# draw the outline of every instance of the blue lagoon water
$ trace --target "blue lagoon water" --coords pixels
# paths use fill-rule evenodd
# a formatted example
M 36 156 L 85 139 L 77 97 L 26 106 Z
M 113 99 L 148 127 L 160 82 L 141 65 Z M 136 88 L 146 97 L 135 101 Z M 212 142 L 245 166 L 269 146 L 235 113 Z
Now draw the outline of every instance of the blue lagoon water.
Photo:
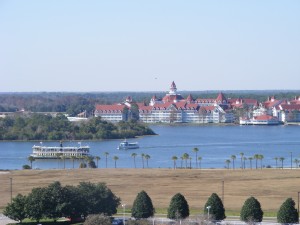
M 201 164 L 202 168 L 225 168 L 225 162 L 232 155 L 236 155 L 236 167 L 240 167 L 240 153 L 243 152 L 245 157 L 253 157 L 254 154 L 261 154 L 264 156 L 263 165 L 275 167 L 275 157 L 285 157 L 284 166 L 290 167 L 291 158 L 300 158 L 300 126 L 214 126 L 172 126 L 156 125 L 150 127 L 159 135 L 142 137 L 128 141 L 139 142 L 140 148 L 132 150 L 116 150 L 120 140 L 92 141 L 82 141 L 82 145 L 89 145 L 91 154 L 95 156 L 100 156 L 99 167 L 106 168 L 104 152 L 108 152 L 108 167 L 113 169 L 114 165 L 113 156 L 118 156 L 117 165 L 118 168 L 133 168 L 134 164 L 131 155 L 133 152 L 137 153 L 136 161 L 137 167 L 142 168 L 142 153 L 150 155 L 149 164 L 149 168 L 171 168 L 173 165 L 172 156 L 178 156 L 177 165 L 179 166 L 181 162 L 180 158 L 184 153 L 188 153 L 192 158 L 192 167 L 196 167 L 195 162 L 195 154 L 192 150 L 196 147 L 199 148 L 198 156 L 202 157 Z M 32 153 L 32 146 L 40 142 L 0 142 L 0 169 L 22 169 L 23 164 L 30 164 L 27 158 Z M 33 164 L 33 168 L 46 169 L 63 168 L 63 162 L 60 160 L 36 160 Z M 44 142 L 44 145 L 51 146 L 58 146 L 59 142 Z M 66 160 L 66 168 L 72 168 L 72 164 L 71 160 Z M 77 145 L 77 141 L 73 142 L 64 142 L 64 146 L 71 145 Z M 78 167 L 80 161 L 75 161 L 75 167 Z M 246 167 L 249 167 L 249 160 L 246 160 Z

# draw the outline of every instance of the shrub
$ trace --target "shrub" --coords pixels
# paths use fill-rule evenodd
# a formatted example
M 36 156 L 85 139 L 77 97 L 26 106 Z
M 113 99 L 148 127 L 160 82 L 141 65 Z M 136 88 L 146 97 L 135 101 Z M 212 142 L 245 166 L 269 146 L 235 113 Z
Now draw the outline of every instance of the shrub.
M 141 191 L 137 196 L 133 204 L 132 211 L 132 217 L 140 219 L 141 218 L 145 218 L 152 217 L 154 214 L 155 210 L 153 206 L 151 198 L 148 195 L 145 191 Z
M 298 223 L 298 213 L 296 207 L 295 209 L 295 204 L 294 200 L 291 199 L 293 198 L 288 198 L 281 206 L 277 214 L 277 219 L 278 223 Z
M 32 168 L 28 165 L 23 165 L 22 168 L 25 169 L 30 169 Z
M 173 219 L 180 219 L 185 218 L 189 216 L 189 206 L 185 198 L 182 194 L 178 193 L 172 197 L 168 210 L 168 218 Z
M 111 221 L 110 217 L 108 217 L 102 214 L 98 214 L 94 215 L 90 215 L 88 216 L 83 224 L 86 225 L 100 225 L 98 224 L 105 225 L 110 225 L 112 224 Z
M 26 218 L 25 208 L 26 200 L 26 196 L 24 196 L 20 194 L 19 194 L 14 198 L 12 199 L 12 203 L 9 203 L 4 210 L 3 214 L 11 219 L 16 220 L 22 222 L 22 220 Z
M 213 219 L 218 220 L 222 220 L 226 218 L 225 214 L 225 210 L 222 201 L 216 193 L 213 193 L 208 199 L 205 205 L 204 211 L 207 213 L 208 213 L 208 211 L 207 207 L 210 206 L 210 215 L 212 215 Z
M 84 162 L 80 163 L 79 168 L 87 168 L 87 167 L 86 163 L 82 163 Z
M 241 210 L 240 217 L 241 220 L 247 222 L 261 222 L 263 218 L 263 212 L 261 208 L 261 206 L 257 199 L 253 197 L 249 197 L 245 202 Z
M 88 162 L 88 167 L 91 168 L 97 168 L 97 167 L 94 161 L 92 160 Z

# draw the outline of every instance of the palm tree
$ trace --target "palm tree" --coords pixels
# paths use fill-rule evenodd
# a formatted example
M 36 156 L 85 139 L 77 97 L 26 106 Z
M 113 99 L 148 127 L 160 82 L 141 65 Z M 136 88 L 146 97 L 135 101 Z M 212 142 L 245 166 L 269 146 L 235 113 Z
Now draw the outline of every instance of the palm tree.
M 97 168 L 99 168 L 98 165 L 99 160 L 100 160 L 102 159 L 98 156 L 95 157 L 95 158 L 97 162 Z
M 63 166 L 64 170 L 65 168 L 65 162 L 66 156 L 63 155 L 60 157 L 63 161 L 64 168 Z
M 236 157 L 236 155 L 231 155 L 232 163 L 233 169 L 235 169 L 235 164 L 234 164 Z
M 83 160 L 84 162 L 87 166 L 86 169 L 88 167 L 89 159 L 89 157 L 87 156 L 83 156 Z
M 260 162 L 261 166 L 261 170 L 262 168 L 262 161 L 264 157 L 264 156 L 260 154 L 259 157 Z
M 94 157 L 92 156 L 84 156 L 84 159 L 86 162 L 87 163 L 91 161 L 93 161 Z
M 201 165 L 202 157 L 200 156 L 198 157 L 199 165 L 200 170 L 201 169 Z
M 299 166 L 299 159 L 294 159 L 294 162 L 297 169 Z
M 189 154 L 188 153 L 184 153 L 183 156 L 182 156 L 185 161 L 186 165 L 186 169 L 187 167 L 187 161 L 189 158 Z
M 144 169 L 144 160 L 145 154 L 143 153 L 141 154 L 142 160 L 142 165 Z
M 246 169 L 246 163 L 247 157 L 243 157 L 243 162 L 244 166 L 243 164 L 244 169 Z
M 198 161 L 197 163 L 198 158 L 197 154 L 199 150 L 196 146 L 194 149 L 193 147 L 193 152 L 197 153 L 196 154 L 196 166 L 198 169 Z
M 183 160 L 184 160 L 183 156 L 180 157 L 181 161 L 181 168 L 183 168 Z
M 115 169 L 116 167 L 116 163 L 119 158 L 118 156 L 114 156 L 113 159 L 115 162 Z
M 241 169 L 243 169 L 243 159 L 244 153 L 242 152 L 240 153 L 241 161 Z
M 137 153 L 132 153 L 131 156 L 132 157 L 134 158 L 134 166 L 136 169 L 136 159 Z
M 32 164 L 34 160 L 35 162 L 35 158 L 33 156 L 29 156 L 27 159 L 29 160 L 31 165 L 31 170 L 32 168 Z
M 178 158 L 177 156 L 172 156 L 172 159 L 174 163 L 173 168 L 176 169 L 177 167 L 176 162 Z
M 255 153 L 254 158 L 256 161 L 256 170 L 258 168 L 258 164 L 257 166 L 258 162 L 259 156 L 260 155 L 256 154 Z
M 150 160 L 150 155 L 147 154 L 144 156 L 146 160 L 147 168 L 149 168 L 148 163 L 149 158 Z
M 190 163 L 190 170 L 192 167 L 192 157 L 189 157 Z
M 276 168 L 278 168 L 278 163 L 277 165 L 278 157 L 273 158 L 275 159 L 276 163 Z
M 252 169 L 252 163 L 253 157 L 249 157 L 248 160 L 249 158 L 250 165 L 250 169 Z
M 108 152 L 104 152 L 104 154 L 106 158 L 106 167 L 107 169 L 108 157 L 109 153 Z
M 71 156 L 70 159 L 71 157 L 72 162 L 73 170 L 74 168 L 74 162 L 76 158 L 76 156 Z
M 58 169 L 59 167 L 59 166 L 60 162 L 59 164 L 61 158 L 63 155 L 63 153 L 59 153 L 59 152 L 55 154 L 57 159 L 58 159 Z
M 229 169 L 229 166 L 231 162 L 228 158 L 225 162 L 227 165 L 227 169 Z
M 283 168 L 283 162 L 285 158 L 284 157 L 280 157 L 279 160 L 280 162 L 281 160 L 282 166 L 282 170 Z

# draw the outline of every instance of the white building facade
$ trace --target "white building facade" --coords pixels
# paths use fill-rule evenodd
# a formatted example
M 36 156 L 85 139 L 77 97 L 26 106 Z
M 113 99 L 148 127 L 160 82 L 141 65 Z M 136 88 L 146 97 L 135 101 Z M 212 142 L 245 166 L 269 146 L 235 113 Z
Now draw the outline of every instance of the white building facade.
M 227 100 L 221 92 L 216 99 L 206 99 L 194 100 L 190 94 L 185 100 L 181 95 L 177 93 L 177 87 L 173 81 L 168 92 L 161 100 L 155 96 L 152 97 L 148 106 L 138 103 L 139 109 L 139 120 L 145 123 L 230 123 L 234 121 L 234 115 L 231 110 L 226 110 L 227 106 Z M 128 110 L 130 114 L 132 99 L 127 98 L 124 103 L 113 105 L 97 105 L 95 111 L 95 116 L 101 116 L 102 119 L 112 122 L 117 122 L 125 119 L 124 116 L 124 110 Z

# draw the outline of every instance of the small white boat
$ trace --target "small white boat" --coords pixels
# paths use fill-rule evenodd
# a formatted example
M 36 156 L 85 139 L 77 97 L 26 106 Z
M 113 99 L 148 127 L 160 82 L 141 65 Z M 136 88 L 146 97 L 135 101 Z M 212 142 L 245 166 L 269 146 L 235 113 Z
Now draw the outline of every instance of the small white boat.
M 121 142 L 117 148 L 119 150 L 123 150 L 134 149 L 138 149 L 139 147 L 138 143 L 137 142 L 131 143 L 129 143 L 125 138 L 125 140 Z

